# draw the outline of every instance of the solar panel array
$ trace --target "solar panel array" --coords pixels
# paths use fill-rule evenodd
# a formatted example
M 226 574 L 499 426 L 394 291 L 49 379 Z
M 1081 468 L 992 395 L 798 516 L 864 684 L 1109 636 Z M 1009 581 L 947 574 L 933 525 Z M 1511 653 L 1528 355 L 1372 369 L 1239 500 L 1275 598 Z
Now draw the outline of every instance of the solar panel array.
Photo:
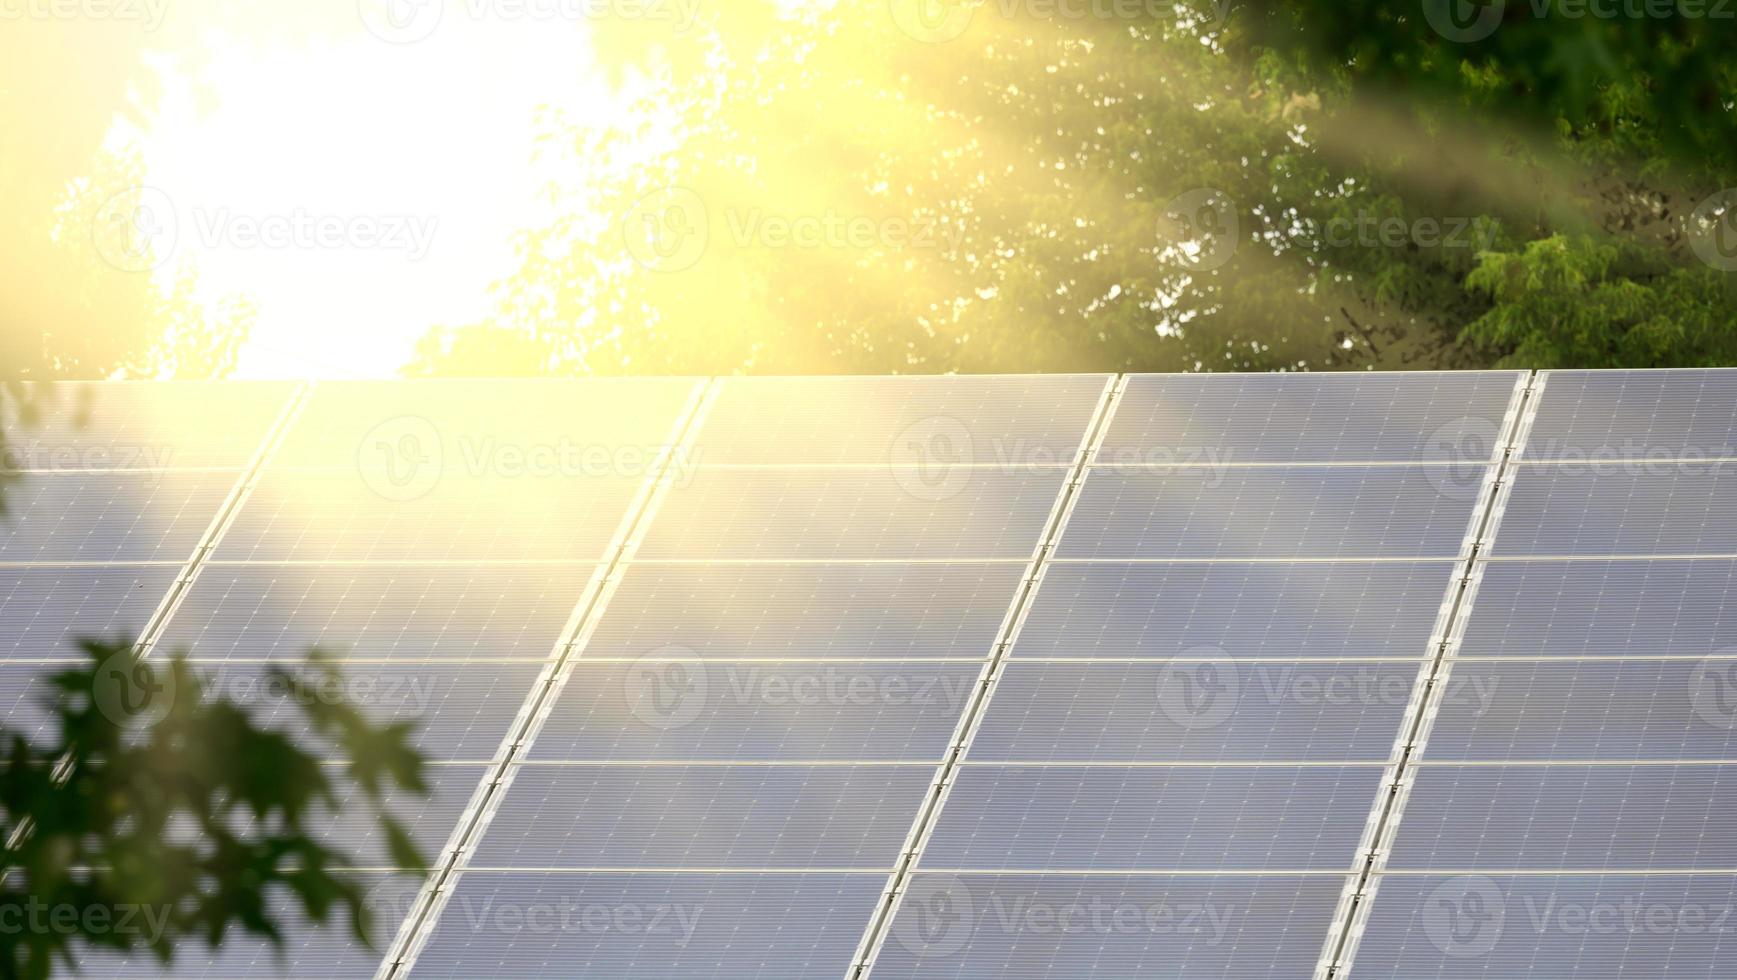
M 17 469 L 0 538 L 0 708 L 10 730 L 41 733 L 42 677 L 75 656 L 74 635 L 137 636 L 149 651 L 188 650 L 219 691 L 290 727 L 299 714 L 271 697 L 263 672 L 320 646 L 343 658 L 350 696 L 376 716 L 415 720 L 435 778 L 433 797 L 394 804 L 435 864 L 427 878 L 393 867 L 363 807 L 336 815 L 326 836 L 359 857 L 377 921 L 373 949 L 336 928 L 294 922 L 283 953 L 239 937 L 173 961 L 92 952 L 80 965 L 89 976 L 668 977 L 1728 977 L 1737 971 L 1737 774 L 1737 371 L 767 379 L 65 386 L 40 426 L 8 433 Z

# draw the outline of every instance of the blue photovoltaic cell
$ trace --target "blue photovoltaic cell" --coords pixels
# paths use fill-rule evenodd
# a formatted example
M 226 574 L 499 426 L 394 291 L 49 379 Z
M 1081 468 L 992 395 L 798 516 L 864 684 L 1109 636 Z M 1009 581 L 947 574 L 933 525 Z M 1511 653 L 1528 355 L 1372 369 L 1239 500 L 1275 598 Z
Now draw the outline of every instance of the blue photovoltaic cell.
M 300 659 L 314 646 L 339 657 L 415 660 L 477 661 L 548 658 L 595 570 L 591 565 L 255 565 L 207 564 L 168 625 L 159 649 L 188 649 L 201 659 Z
M 0 467 L 41 470 L 246 468 L 265 442 L 272 427 L 287 406 L 293 385 L 275 382 L 160 382 L 90 383 L 31 384 L 29 396 L 38 416 L 34 425 L 16 424 L 18 402 L 10 391 L 0 397 L 8 445 Z
M 1456 492 L 1445 482 L 1448 467 L 1307 467 L 1125 471 L 1095 471 L 1087 478 L 1058 550 L 1058 558 L 1124 559 L 1357 558 L 1455 558 L 1460 553 L 1472 512 L 1473 494 Z
M 926 482 L 916 471 L 872 468 L 743 470 L 703 469 L 667 494 L 637 556 L 641 560 L 730 560 L 1029 559 L 1068 473 L 1065 468 L 1030 470 L 958 470 L 956 481 Z
M 1419 770 L 1388 868 L 1392 870 L 1686 870 L 1737 867 L 1737 824 L 1728 817 L 1737 807 L 1737 767 L 1713 765 L 1483 766 L 1429 766 Z
M 1043 767 L 966 767 L 958 775 L 921 862 L 922 869 L 1143 871 L 1228 870 L 1265 871 L 1350 870 L 1383 767 Z
M 887 877 L 885 873 L 841 874 L 650 874 L 468 871 L 464 873 L 417 961 L 414 977 L 471 980 L 481 977 L 620 980 L 628 977 L 691 980 L 743 977 L 778 980 L 844 976 Z
M 1291 658 L 1410 657 L 1424 655 L 1455 567 L 1451 562 L 1426 563 L 1172 564 L 1050 565 L 1012 650 L 1014 658 Z
M 1490 980 L 1494 978 L 1575 978 L 1579 980 L 1631 980 L 1668 977 L 1672 980 L 1726 980 L 1737 948 L 1737 875 L 1478 875 L 1385 875 L 1357 953 L 1354 976 L 1422 980 Z
M 0 521 L 0 562 L 79 562 L 186 561 L 229 495 L 237 475 L 223 472 L 144 472 L 135 473 L 31 473 L 6 488 L 7 519 Z
M 1038 978 L 1135 977 L 1174 980 L 1295 980 L 1312 975 L 1345 880 L 1343 875 L 1291 876 L 1265 875 L 956 875 L 918 873 L 912 877 L 872 972 L 875 978 L 942 977 L 981 980 Z
M 342 694 L 346 702 L 364 711 L 377 725 L 389 721 L 416 723 L 408 741 L 430 760 L 483 761 L 493 759 L 542 667 L 534 665 L 458 666 L 407 664 L 345 664 L 341 689 L 327 683 L 323 689 Z M 263 664 L 197 664 L 210 693 L 249 709 L 257 725 L 274 728 L 311 741 L 315 737 L 307 726 L 306 716 L 287 685 L 274 682 Z M 310 673 L 318 697 L 323 683 Z
M 567 761 L 937 761 L 942 757 L 981 669 L 968 664 L 905 665 L 869 662 L 757 663 L 718 665 L 650 660 L 635 664 L 589 664 L 579 661 L 530 752 L 531 759 Z
M 1501 426 L 1516 389 L 1518 372 L 1418 374 L 1342 374 L 1152 375 L 1131 377 L 1097 461 L 1121 465 L 1151 463 L 1200 465 L 1287 462 L 1488 462 L 1493 458 Z
M 1102 375 L 1034 377 L 949 377 L 726 378 L 697 438 L 696 457 L 701 464 L 893 464 L 910 465 L 967 463 L 1018 466 L 1070 463 L 1078 451 L 1109 378 Z
M 285 890 L 267 894 L 269 907 L 281 915 L 282 948 L 233 926 L 215 950 L 195 939 L 176 943 L 174 961 L 165 967 L 147 947 L 124 955 L 92 946 L 78 947 L 77 976 L 105 980 L 132 980 L 136 978 L 198 978 L 202 980 L 235 980 L 259 978 L 323 978 L 365 980 L 374 976 L 382 953 L 406 917 L 421 880 L 409 874 L 358 872 L 348 873 L 362 885 L 373 920 L 372 949 L 356 938 L 348 916 L 335 906 L 332 917 L 324 924 L 312 923 L 294 911 L 300 902 Z
M 1729 370 L 1548 372 L 1543 397 L 1523 454 L 1523 459 L 1572 462 L 1614 459 L 1700 459 L 1737 457 L 1737 371 Z
M 1012 663 L 1001 676 L 971 749 L 970 761 L 1063 762 L 1383 762 L 1392 754 L 1402 716 L 1420 672 L 1421 660 L 1410 663 L 1269 664 L 1203 663 L 1058 666 Z
M 58 723 L 47 706 L 58 702 L 59 695 L 51 680 L 56 674 L 81 665 L 77 664 L 25 664 L 0 662 L 0 728 L 12 735 L 22 736 L 36 746 L 57 744 L 61 734 Z
M 1461 648 L 1461 656 L 1542 657 L 1704 656 L 1724 650 L 1737 655 L 1737 561 L 1720 559 L 1669 561 L 1637 560 L 1491 562 L 1483 568 L 1483 580 Z
M 934 766 L 603 766 L 533 765 L 520 768 L 472 864 L 487 867 L 718 869 L 891 869 L 934 773 Z
M 832 658 L 986 658 L 1018 589 L 1024 566 L 1014 563 L 993 564 L 685 565 L 637 565 L 629 567 L 586 647 L 584 658 L 637 658 L 655 649 L 677 647 L 690 657 L 811 659 Z
M 450 474 L 508 473 L 519 468 L 549 476 L 642 475 L 657 451 L 668 448 L 685 405 L 701 383 L 691 379 L 550 379 L 324 382 L 318 385 L 272 461 L 277 469 L 433 466 Z
M 1737 759 L 1737 659 L 1507 662 L 1461 661 L 1453 665 L 1448 690 L 1428 740 L 1425 757 L 1432 761 L 1625 761 Z
M 464 561 L 514 559 L 595 561 L 603 558 L 642 480 L 633 476 L 536 477 L 445 475 L 423 492 L 403 495 L 356 472 L 303 472 L 275 469 L 266 474 L 214 554 L 219 561 Z
M 158 605 L 163 601 L 179 572 L 178 566 L 156 566 L 0 568 L 0 659 L 85 659 L 76 644 L 80 638 L 134 640 Z
M 1513 492 L 1492 553 L 1499 556 L 1654 556 L 1737 553 L 1737 463 L 1696 464 L 1686 467 L 1652 466 L 1642 470 L 1617 464 L 1596 473 L 1580 467 L 1525 466 L 1518 468 Z
M 392 787 L 382 809 L 394 816 L 411 836 L 426 863 L 436 860 L 490 766 L 477 764 L 431 764 L 422 771 L 430 792 L 426 796 Z M 358 784 L 344 773 L 341 762 L 328 765 L 326 774 L 336 795 L 336 811 L 315 803 L 304 817 L 304 826 L 320 843 L 350 857 L 356 867 L 380 870 L 401 866 L 393 858 L 375 803 Z M 237 833 L 250 836 L 263 833 L 244 806 L 231 813 L 231 823 Z M 172 837 L 179 841 L 197 841 L 202 833 L 191 819 L 179 818 L 171 826 Z

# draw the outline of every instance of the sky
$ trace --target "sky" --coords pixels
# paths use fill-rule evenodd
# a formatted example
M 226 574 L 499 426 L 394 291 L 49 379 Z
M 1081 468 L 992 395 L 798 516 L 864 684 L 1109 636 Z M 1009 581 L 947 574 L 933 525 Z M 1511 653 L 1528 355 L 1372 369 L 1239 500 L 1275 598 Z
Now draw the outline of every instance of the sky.
M 363 29 L 346 36 L 251 46 L 212 45 L 214 59 L 194 69 L 163 65 L 164 95 L 145 131 L 128 134 L 145 158 L 148 185 L 173 217 L 156 241 L 164 284 L 189 263 L 198 270 L 204 300 L 246 293 L 260 310 L 236 374 L 246 378 L 392 376 L 409 360 L 416 341 L 433 325 L 472 322 L 488 310 L 488 286 L 513 270 L 513 231 L 537 224 L 538 172 L 532 161 L 538 106 L 557 105 L 574 118 L 609 127 L 626 119 L 625 101 L 594 65 L 585 22 L 469 16 L 461 6 L 424 36 L 384 39 Z

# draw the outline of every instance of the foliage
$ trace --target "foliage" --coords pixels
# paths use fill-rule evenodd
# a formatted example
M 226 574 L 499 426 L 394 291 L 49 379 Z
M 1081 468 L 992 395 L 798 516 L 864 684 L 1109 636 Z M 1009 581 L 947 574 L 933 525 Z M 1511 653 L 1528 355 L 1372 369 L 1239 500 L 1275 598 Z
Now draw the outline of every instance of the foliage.
M 1686 248 L 1686 215 L 1732 169 L 1726 149 L 1679 168 L 1684 149 L 1721 138 L 1721 106 L 1677 137 L 1646 135 L 1681 115 L 1649 78 L 1700 91 L 1730 70 L 1709 60 L 1701 25 L 1648 48 L 1633 25 L 1589 24 L 1576 46 L 1522 24 L 1464 55 L 1413 16 L 1383 5 L 1211 5 L 1193 2 L 1137 17 L 1044 17 L 1020 4 L 980 4 L 956 38 L 917 38 L 881 3 L 800 9 L 764 2 L 735 5 L 689 36 L 606 38 L 600 46 L 659 79 L 639 108 L 642 133 L 605 133 L 553 118 L 546 141 L 551 219 L 522 235 L 520 269 L 499 287 L 501 307 L 487 322 L 440 329 L 422 349 L 415 373 L 580 371 L 630 373 L 1230 370 L 1471 367 L 1614 350 L 1635 366 L 1722 362 L 1727 355 L 1714 334 L 1685 323 L 1669 343 L 1551 340 L 1515 294 L 1471 282 L 1489 252 L 1509 256 L 1560 236 L 1603 244 L 1631 258 L 1610 270 L 1694 321 L 1730 317 L 1730 295 Z M 869 233 L 796 246 L 771 233 L 799 223 L 859 222 Z M 1620 83 L 1586 73 L 1608 47 L 1626 73 Z M 1491 110 L 1541 92 L 1549 112 Z M 1218 239 L 1193 220 L 1210 197 Z M 681 251 L 699 227 L 703 249 Z M 927 242 L 893 232 L 925 228 Z
M 303 708 L 307 731 L 327 752 L 318 754 L 285 732 L 257 728 L 244 707 L 215 696 L 182 655 L 157 664 L 141 658 L 130 642 L 82 642 L 86 662 L 52 676 L 53 693 L 43 704 L 59 724 L 56 738 L 35 742 L 3 731 L 5 779 L 0 781 L 0 828 L 5 844 L 0 913 L 21 926 L 7 941 L 0 977 L 36 980 L 76 965 L 96 948 L 147 951 L 166 964 L 188 940 L 217 946 L 236 928 L 281 942 L 280 920 L 271 907 L 289 897 L 315 922 L 345 916 L 358 939 L 369 941 L 370 915 L 349 857 L 320 842 L 319 827 L 339 805 L 339 774 L 356 785 L 382 827 L 395 865 L 418 870 L 425 864 L 404 828 L 384 807 L 392 790 L 426 794 L 421 758 L 407 745 L 405 724 L 376 725 L 332 691 L 342 691 L 335 663 L 315 652 L 302 671 L 273 670 L 273 689 Z M 345 761 L 344 770 L 330 770 L 320 761 L 328 755 Z

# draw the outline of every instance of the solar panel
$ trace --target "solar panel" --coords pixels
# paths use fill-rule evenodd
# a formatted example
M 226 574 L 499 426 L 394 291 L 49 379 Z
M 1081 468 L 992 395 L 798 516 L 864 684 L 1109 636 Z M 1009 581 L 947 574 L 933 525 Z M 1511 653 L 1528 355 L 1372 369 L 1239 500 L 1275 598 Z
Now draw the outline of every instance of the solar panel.
M 469 661 L 546 660 L 596 568 L 587 564 L 527 565 L 342 564 L 319 566 L 215 563 L 207 565 L 179 606 L 164 634 L 161 647 L 194 650 L 202 660 L 259 659 L 299 661 L 314 647 L 344 659 Z
M 1427 976 L 1449 980 L 1497 977 L 1567 977 L 1618 980 L 1639 976 L 1714 978 L 1726 976 L 1736 949 L 1730 928 L 1730 910 L 1737 907 L 1737 877 L 1727 873 L 1699 875 L 1571 874 L 1498 875 L 1494 874 L 1393 875 L 1384 881 L 1358 953 L 1355 976 Z
M 638 556 L 643 560 L 723 561 L 1026 560 L 1066 478 L 1065 468 L 1018 470 L 952 470 L 947 468 L 715 469 L 703 467 L 682 484 L 672 486 Z
M 488 867 L 602 869 L 648 868 L 849 869 L 883 870 L 892 866 L 932 773 L 932 767 L 857 765 L 844 766 L 552 765 L 528 765 L 515 774 L 512 789 L 471 863 Z
M 865 909 L 873 903 L 885 876 L 824 873 L 729 873 L 486 871 L 466 871 L 415 964 L 414 976 L 464 980 L 492 976 L 535 978 L 601 977 L 700 977 L 730 975 L 737 969 L 764 977 L 788 978 L 841 975 L 861 932 Z
M 1522 456 L 1528 460 L 1588 464 L 1596 461 L 1737 460 L 1737 417 L 1731 409 L 1737 402 L 1737 373 L 1730 370 L 1678 370 L 1674 371 L 1622 371 L 1550 372 L 1547 397 L 1540 407 Z
M 1421 656 L 1455 567 L 1452 562 L 1306 563 L 1053 563 L 1048 566 L 1013 655 L 1019 659 L 1245 659 Z
M 60 563 L 183 562 L 188 558 L 229 494 L 237 476 L 233 473 L 196 471 L 109 472 L 61 471 L 34 474 L 7 489 L 8 520 L 0 521 L 0 563 Z
M 342 658 L 351 699 L 376 718 L 414 721 L 435 794 L 391 803 L 446 876 L 438 894 L 391 864 L 363 801 L 349 797 L 320 833 L 362 860 L 381 919 L 374 951 L 336 925 L 293 924 L 285 963 L 245 938 L 163 969 L 141 958 L 87 957 L 91 976 L 987 977 L 1730 976 L 1735 834 L 1729 828 L 1737 744 L 1737 497 L 1731 496 L 1737 372 L 1670 372 L 349 383 L 312 386 L 91 386 L 92 425 L 76 429 L 77 401 L 55 402 L 0 526 L 0 706 L 8 728 L 43 736 L 46 677 L 73 656 L 70 637 L 136 630 L 160 611 L 153 651 L 187 649 L 216 688 L 305 740 L 301 714 L 262 679 L 316 645 Z
M 1483 584 L 1463 645 L 1463 655 L 1513 658 L 1704 655 L 1737 645 L 1737 606 L 1729 598 L 1737 593 L 1737 560 L 1705 560 L 1595 559 L 1591 560 L 1492 562 L 1482 570 Z
M 1717 977 L 1730 973 L 1729 929 L 1711 926 L 1733 910 L 1730 872 L 1737 850 L 1726 819 L 1737 716 L 1726 616 L 1732 574 L 1728 558 L 1695 558 L 1730 551 L 1728 475 L 1709 449 L 1737 424 L 1733 404 L 1715 397 L 1737 380 L 1731 372 L 1556 373 L 1540 376 L 1530 427 L 1490 556 L 1475 567 L 1479 583 L 1462 642 L 1446 664 L 1451 679 L 1487 693 L 1482 703 L 1444 703 L 1428 717 L 1428 736 L 1356 949 L 1355 974 L 1454 977 L 1525 975 Z
M 1052 870 L 1099 871 L 1348 871 L 1382 768 L 1345 766 L 1275 767 L 1167 767 L 969 766 L 960 773 L 922 860 L 925 869 L 987 871 Z
M 1342 875 L 1205 875 L 917 874 L 913 879 L 898 920 L 873 969 L 875 977 L 1025 978 L 1107 976 L 1206 977 L 1305 977 L 1311 974 L 1342 886 Z
M 135 637 L 167 593 L 180 568 L 176 565 L 75 566 L 0 567 L 0 659 L 16 661 L 42 659 L 75 661 L 83 658 L 75 643 L 82 638 L 109 640 Z
M 1518 376 L 1511 371 L 1423 374 L 1300 374 L 1132 376 L 1095 463 L 1119 465 L 1181 465 L 1208 468 L 1229 464 L 1383 462 L 1490 463 Z
M 1175 560 L 1421 558 L 1453 559 L 1460 554 L 1472 510 L 1472 499 L 1442 492 L 1446 471 L 1429 467 L 1343 466 L 1219 469 L 1201 468 L 1095 472 L 1085 486 L 1058 552 L 1060 558 Z
M 1019 563 L 866 563 L 736 565 L 644 563 L 628 567 L 603 619 L 587 644 L 585 660 L 635 659 L 667 646 L 701 659 L 962 659 L 977 662 L 993 643 L 1024 569 Z
M 289 402 L 292 384 L 263 382 L 96 383 L 58 382 L 27 385 L 27 398 L 35 416 L 33 424 L 15 425 L 23 405 L 10 389 L 0 395 L 0 420 L 6 420 L 7 449 L 4 468 L 43 471 L 206 469 L 242 470 L 253 459 L 266 435 Z
M 1106 384 L 1102 375 L 1028 377 L 937 377 L 731 378 L 724 381 L 695 443 L 693 458 L 706 466 L 761 465 L 972 466 L 1010 468 L 1070 464 Z
M 1381 663 L 1238 663 L 1227 659 L 1142 663 L 1027 664 L 1016 660 L 1005 669 L 972 748 L 972 760 L 1072 762 L 1368 762 L 1383 765 L 1392 754 L 1401 716 L 1414 695 L 1422 660 Z

